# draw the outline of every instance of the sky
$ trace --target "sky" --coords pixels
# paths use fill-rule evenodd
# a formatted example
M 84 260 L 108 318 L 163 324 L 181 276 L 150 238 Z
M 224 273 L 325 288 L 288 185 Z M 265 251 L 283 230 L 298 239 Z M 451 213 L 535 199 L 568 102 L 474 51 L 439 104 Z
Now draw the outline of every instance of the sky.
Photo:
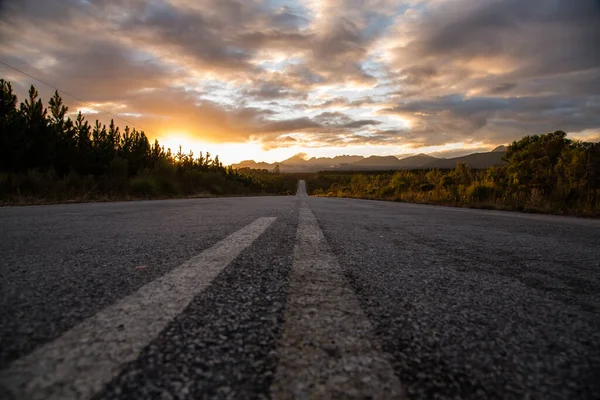
M 89 119 L 107 122 L 114 117 L 117 124 L 135 126 L 167 147 L 216 153 L 225 164 L 248 160 L 278 162 L 300 152 L 309 156 L 364 155 L 456 154 L 488 150 L 528 135 L 564 129 L 574 139 L 600 141 L 600 0 L 143 0 L 0 0 L 0 61 L 79 98 L 85 102 L 63 95 L 73 115 L 81 110 Z M 35 84 L 46 101 L 54 90 L 0 63 L 0 77 L 12 82 L 21 100 L 30 84 Z

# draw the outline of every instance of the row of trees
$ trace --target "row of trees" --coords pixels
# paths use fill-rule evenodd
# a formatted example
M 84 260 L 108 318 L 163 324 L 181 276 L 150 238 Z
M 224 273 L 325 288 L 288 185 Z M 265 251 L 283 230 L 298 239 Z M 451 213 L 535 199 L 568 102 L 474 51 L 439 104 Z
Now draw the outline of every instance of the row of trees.
M 464 164 L 458 164 L 454 170 L 423 170 L 364 173 L 319 173 L 307 182 L 310 194 L 379 199 L 459 206 L 465 206 L 600 216 L 600 144 L 570 140 L 562 130 L 551 133 L 529 136 L 512 143 L 504 157 L 505 165 L 477 171 Z
M 10 83 L 0 79 L 0 203 L 77 199 L 172 196 L 202 194 L 293 194 L 299 177 L 307 180 L 310 194 L 357 197 L 465 206 L 473 206 L 593 215 L 600 215 L 600 144 L 569 140 L 563 131 L 526 137 L 509 145 L 504 165 L 483 170 L 474 170 L 462 163 L 452 170 L 426 170 L 361 173 L 329 172 L 301 176 L 281 174 L 264 170 L 236 170 L 224 167 L 218 158 L 207 154 L 184 154 L 180 149 L 175 155 L 156 141 L 151 144 L 144 132 L 126 127 L 122 130 L 111 121 L 108 127 L 96 121 L 91 126 L 80 112 L 72 120 L 59 94 L 55 93 L 45 108 L 35 87 L 30 88 L 28 98 L 19 103 Z
M 112 120 L 108 127 L 96 121 L 92 126 L 80 112 L 72 120 L 60 95 L 57 91 L 45 107 L 35 87 L 31 85 L 28 98 L 19 104 L 10 82 L 0 79 L 0 202 L 12 202 L 33 199 L 58 200 L 77 198 L 163 196 L 205 194 L 293 193 L 295 182 L 279 174 L 248 174 L 224 167 L 217 156 L 213 158 L 209 153 L 196 156 L 191 152 L 185 155 L 180 149 L 175 155 L 156 140 L 151 145 L 144 132 L 126 127 L 122 131 Z

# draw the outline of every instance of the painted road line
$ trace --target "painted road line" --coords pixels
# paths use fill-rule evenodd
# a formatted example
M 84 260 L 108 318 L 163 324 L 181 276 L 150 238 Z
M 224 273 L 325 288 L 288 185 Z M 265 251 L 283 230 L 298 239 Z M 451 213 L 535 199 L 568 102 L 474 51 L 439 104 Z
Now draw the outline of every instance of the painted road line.
M 88 399 L 96 393 L 119 372 L 122 365 L 137 358 L 142 349 L 162 331 L 192 300 L 195 296 L 206 288 L 218 274 L 257 239 L 275 221 L 275 217 L 259 218 L 165 275 L 142 287 L 138 291 L 101 311 L 47 344 L 13 363 L 6 369 L 0 372 L 0 384 L 18 399 Z
M 290 281 L 289 295 L 282 337 L 278 344 L 279 362 L 271 389 L 272 399 L 325 399 L 348 398 L 405 399 L 405 393 L 390 364 L 375 337 L 370 322 L 362 311 L 354 292 L 344 277 L 338 262 L 331 250 L 313 214 L 306 204 L 300 208 L 299 222 Z
M 298 184 L 298 187 L 297 191 L 296 196 L 301 197 L 307 197 L 306 185 L 304 180 L 300 180 Z

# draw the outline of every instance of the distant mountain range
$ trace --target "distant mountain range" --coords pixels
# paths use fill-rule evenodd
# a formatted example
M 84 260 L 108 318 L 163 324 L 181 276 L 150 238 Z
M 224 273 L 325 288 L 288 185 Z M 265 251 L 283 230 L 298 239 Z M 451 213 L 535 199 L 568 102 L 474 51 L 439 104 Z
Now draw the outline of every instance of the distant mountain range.
M 475 169 L 481 169 L 503 164 L 502 157 L 507 150 L 507 146 L 500 146 L 490 152 L 469 154 L 465 156 L 450 158 L 437 158 L 424 154 L 420 154 L 400 159 L 394 156 L 373 156 L 369 157 L 346 155 L 329 158 L 325 157 L 305 159 L 303 154 L 298 154 L 284 161 L 277 163 L 256 162 L 252 160 L 243 161 L 237 164 L 233 164 L 233 168 L 244 168 L 273 170 L 278 165 L 281 172 L 314 172 L 327 170 L 336 171 L 358 171 L 404 169 L 450 169 L 455 168 L 457 163 L 463 162 Z

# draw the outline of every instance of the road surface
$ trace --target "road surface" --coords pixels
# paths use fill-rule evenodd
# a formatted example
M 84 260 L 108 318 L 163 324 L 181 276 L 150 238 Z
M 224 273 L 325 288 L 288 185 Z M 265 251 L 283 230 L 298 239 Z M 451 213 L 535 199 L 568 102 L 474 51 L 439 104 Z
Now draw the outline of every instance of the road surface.
M 297 196 L 176 200 L 0 208 L 0 397 L 4 399 L 24 399 L 343 398 L 436 399 L 600 399 L 600 221 L 593 220 L 334 198 L 308 198 L 301 182 Z

